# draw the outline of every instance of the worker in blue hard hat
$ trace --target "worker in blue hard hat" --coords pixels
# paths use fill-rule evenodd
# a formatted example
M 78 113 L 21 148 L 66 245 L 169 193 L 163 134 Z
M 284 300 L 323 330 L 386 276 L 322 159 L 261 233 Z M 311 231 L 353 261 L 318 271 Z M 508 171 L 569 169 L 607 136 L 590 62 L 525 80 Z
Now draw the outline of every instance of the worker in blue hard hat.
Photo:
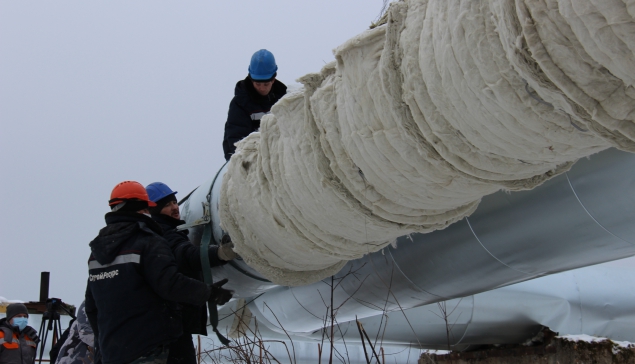
M 278 68 L 273 54 L 265 48 L 253 53 L 248 70 L 248 76 L 243 80 L 237 82 L 235 89 L 235 95 L 230 104 L 225 129 L 223 144 L 225 159 L 229 160 L 236 148 L 234 144 L 244 138 L 251 133 L 259 130 L 261 118 L 270 112 L 271 107 L 282 97 L 286 94 L 287 87 L 281 82 L 276 79 Z
M 176 197 L 177 192 L 161 182 L 154 182 L 145 187 L 150 200 L 157 205 L 150 208 L 151 217 L 160 225 L 176 260 L 178 271 L 188 277 L 202 281 L 201 249 L 191 243 L 188 237 L 188 230 L 176 230 L 178 226 L 186 223 L 180 219 L 180 212 Z M 206 325 L 207 317 L 205 306 L 198 306 L 187 304 L 182 304 L 182 312 L 183 334 L 174 342 L 170 344 L 169 350 L 168 363 L 193 364 L 197 362 L 191 334 L 207 335 Z M 233 244 L 225 244 L 220 247 L 216 245 L 210 245 L 208 251 L 209 262 L 211 267 L 223 265 L 228 261 L 237 257 L 236 253 L 232 251 Z

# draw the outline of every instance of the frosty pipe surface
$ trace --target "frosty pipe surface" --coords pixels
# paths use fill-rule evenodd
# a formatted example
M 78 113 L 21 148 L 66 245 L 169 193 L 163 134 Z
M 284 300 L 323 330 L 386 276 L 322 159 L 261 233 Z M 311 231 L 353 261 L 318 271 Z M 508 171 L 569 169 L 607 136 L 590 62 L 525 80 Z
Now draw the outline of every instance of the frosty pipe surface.
M 635 155 L 611 149 L 581 161 L 568 172 L 551 180 L 534 190 L 508 194 L 501 192 L 487 197 L 472 216 L 441 231 L 398 238 L 397 248 L 390 247 L 349 263 L 336 276 L 337 289 L 333 292 L 336 307 L 346 301 L 338 313 L 337 320 L 341 323 L 360 318 L 380 315 L 383 310 L 390 311 L 405 309 L 490 290 L 503 286 L 557 272 L 622 258 L 635 254 L 635 224 L 632 219 L 635 214 Z M 255 303 L 261 313 L 259 317 L 275 323 L 279 320 L 285 329 L 298 333 L 309 333 L 322 327 L 325 307 L 322 299 L 331 295 L 329 285 L 330 279 L 307 286 L 278 288 L 258 298 Z M 277 321 L 271 311 L 263 309 L 265 301 L 277 316 Z
M 635 155 L 611 149 L 579 162 L 569 171 L 530 191 L 507 193 L 500 192 L 486 197 L 473 215 L 445 230 L 399 238 L 397 245 L 349 263 L 335 278 L 343 278 L 350 271 L 356 273 L 345 278 L 334 292 L 336 305 L 348 299 L 347 304 L 339 311 L 337 319 L 342 323 L 353 319 L 380 315 L 383 309 L 409 308 L 456 297 L 460 297 L 552 273 L 621 258 L 635 254 L 635 223 L 631 220 L 635 213 Z M 231 287 L 242 297 L 253 297 L 272 289 L 255 301 L 263 312 L 259 319 L 277 322 L 272 312 L 263 308 L 263 302 L 267 302 L 287 330 L 306 334 L 323 326 L 324 297 L 330 297 L 330 288 L 322 282 L 302 287 L 275 287 L 241 262 L 241 267 L 251 273 L 248 277 L 230 266 L 214 269 L 216 279 L 229 278 Z M 201 204 L 194 193 L 189 204 L 183 204 L 188 223 L 199 218 L 193 211 Z M 220 231 L 215 218 L 217 205 L 212 203 L 213 228 Z M 211 201 L 217 201 L 218 197 L 214 191 Z
M 404 308 L 470 293 L 561 270 L 631 255 L 635 252 L 632 246 L 635 227 L 631 217 L 635 215 L 635 155 L 611 149 L 580 161 L 568 172 L 531 191 L 495 194 L 487 197 L 471 217 L 442 231 L 400 239 L 396 248 L 349 263 L 354 271 L 366 262 L 370 275 L 359 290 L 351 276 L 335 293 L 336 305 L 352 295 L 352 299 L 340 311 L 337 318 L 344 333 L 356 314 L 368 332 L 377 333 L 386 297 L 392 301 L 387 304 L 389 324 L 384 335 L 385 342 L 412 343 L 415 337 L 394 301 L 395 296 Z M 449 301 L 447 306 L 456 309 L 451 319 L 459 319 L 454 327 L 452 344 L 458 349 L 480 344 L 521 342 L 531 337 L 543 324 L 562 334 L 588 334 L 632 341 L 632 317 L 630 307 L 633 291 L 629 271 L 590 269 L 543 278 L 478 295 Z M 321 334 L 312 332 L 322 327 L 325 308 L 317 289 L 328 299 L 330 291 L 323 282 L 304 287 L 281 287 L 264 294 L 250 305 L 263 332 L 265 324 L 271 330 L 280 330 L 276 319 L 264 304 L 273 309 L 285 330 L 306 340 L 317 340 Z M 434 313 L 439 310 L 433 305 L 407 310 L 406 315 L 416 331 L 416 336 L 425 348 L 445 348 L 445 326 Z M 392 275 L 394 298 L 388 295 L 383 280 Z M 201 203 L 192 197 L 192 207 Z M 232 315 L 223 324 L 231 325 Z M 362 280 L 365 272 L 357 271 Z M 346 341 L 356 340 L 353 334 Z
M 302 79 L 306 90 L 284 97 L 262 121 L 261 131 L 244 139 L 229 164 L 221 192 L 220 213 L 223 228 L 228 231 L 245 261 L 268 279 L 281 284 L 302 285 L 336 273 L 348 261 L 380 249 L 400 235 L 439 230 L 473 213 L 482 197 L 500 190 L 528 190 L 569 169 L 576 160 L 613 146 L 634 152 L 635 89 L 629 69 L 635 69 L 635 25 L 632 12 L 620 1 L 491 1 L 487 2 L 410 0 L 391 4 L 388 25 L 361 34 L 335 50 L 336 62 Z
M 188 225 L 194 225 L 189 228 L 189 238 L 192 243 L 199 246 L 201 241 L 205 224 L 211 224 L 213 241 L 211 244 L 219 245 L 224 233 L 220 225 L 219 208 L 220 191 L 222 181 L 228 165 L 224 165 L 213 178 L 206 181 L 190 194 L 188 198 L 181 204 L 181 215 Z M 226 278 L 230 279 L 225 288 L 235 291 L 235 297 L 251 297 L 257 295 L 277 286 L 269 281 L 239 258 L 234 260 L 229 264 L 212 268 L 213 279 L 216 281 Z
M 453 324 L 450 343 L 454 350 L 463 350 L 476 345 L 521 343 L 531 338 L 544 326 L 562 335 L 576 335 L 583 334 L 609 338 L 613 340 L 635 342 L 635 332 L 631 329 L 635 323 L 632 306 L 635 283 L 630 277 L 635 273 L 633 267 L 615 267 L 598 265 L 552 275 L 457 299 L 448 300 L 446 304 L 449 314 L 448 319 Z M 380 312 L 376 315 L 358 319 L 373 338 L 379 333 L 383 343 L 396 344 L 414 344 L 429 349 L 447 349 L 446 327 L 436 303 L 401 311 L 397 310 L 389 311 L 383 318 Z M 264 339 L 276 337 L 276 333 L 292 335 L 293 340 L 321 341 L 322 333 L 312 326 L 312 315 L 305 312 L 302 318 L 295 317 L 295 325 L 287 327 L 283 321 L 284 332 L 276 320 L 270 321 L 269 307 L 277 309 L 276 296 L 267 298 L 268 294 L 263 295 L 261 302 L 253 302 L 249 306 L 254 317 L 251 321 L 252 329 L 256 319 Z M 360 340 L 353 321 L 339 321 L 338 315 L 337 340 L 342 332 L 348 344 Z M 236 308 L 230 305 L 220 312 L 228 317 L 220 323 L 228 330 L 234 318 L 229 312 Z M 278 318 L 287 318 L 279 312 Z M 325 309 L 318 318 L 323 317 Z

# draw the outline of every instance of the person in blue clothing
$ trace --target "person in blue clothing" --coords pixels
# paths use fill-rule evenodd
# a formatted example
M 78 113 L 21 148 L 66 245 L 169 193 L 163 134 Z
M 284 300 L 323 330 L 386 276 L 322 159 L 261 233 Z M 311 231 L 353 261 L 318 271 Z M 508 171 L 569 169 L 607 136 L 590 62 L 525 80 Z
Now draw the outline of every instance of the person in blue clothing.
M 178 271 L 188 277 L 202 281 L 201 249 L 191 243 L 188 237 L 188 230 L 176 230 L 178 226 L 186 223 L 181 219 L 180 212 L 176 197 L 177 192 L 161 182 L 155 182 L 146 186 L 149 199 L 157 205 L 150 208 L 151 216 L 163 229 L 164 237 L 173 253 L 177 263 Z M 192 338 L 192 334 L 207 335 L 206 325 L 207 321 L 207 313 L 204 306 L 198 306 L 185 303 L 182 305 L 182 314 L 183 334 L 175 341 L 171 343 L 169 349 L 168 364 L 196 364 L 197 360 Z M 232 250 L 233 244 L 224 244 L 220 248 L 216 245 L 210 245 L 208 251 L 209 262 L 211 267 L 224 265 L 228 261 L 233 259 L 238 255 Z
M 223 146 L 225 159 L 229 160 L 236 150 L 235 143 L 243 139 L 251 133 L 259 130 L 261 118 L 270 112 L 272 106 L 286 94 L 287 86 L 276 79 L 278 68 L 273 54 L 265 48 L 253 53 L 248 70 L 248 76 L 243 80 L 237 82 L 235 89 L 235 94 L 230 104 L 224 133 Z
M 162 364 L 167 362 L 170 344 L 182 335 L 182 321 L 179 303 L 185 303 L 195 306 L 203 306 L 207 302 L 224 305 L 231 297 L 231 292 L 221 287 L 226 280 L 209 285 L 179 273 L 173 254 L 164 238 L 162 228 L 151 218 L 148 208 L 156 205 L 149 200 L 146 190 L 140 183 L 133 181 L 124 181 L 115 186 L 108 201 L 112 211 L 105 215 L 106 225 L 90 244 L 91 254 L 88 263 L 88 277 L 85 298 L 85 311 L 93 333 L 98 358 L 105 364 L 151 363 Z

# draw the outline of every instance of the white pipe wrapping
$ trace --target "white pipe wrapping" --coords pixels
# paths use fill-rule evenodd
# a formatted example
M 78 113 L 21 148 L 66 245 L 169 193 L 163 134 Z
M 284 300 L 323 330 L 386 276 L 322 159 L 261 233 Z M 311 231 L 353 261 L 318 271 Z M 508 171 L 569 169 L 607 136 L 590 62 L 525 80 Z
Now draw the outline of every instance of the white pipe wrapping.
M 513 191 L 533 188 L 568 169 L 577 160 L 613 146 L 635 152 L 635 0 L 500 0 L 482 1 L 406 0 L 390 5 L 387 24 L 357 35 L 335 50 L 336 61 L 300 79 L 305 89 L 282 98 L 261 122 L 261 129 L 238 143 L 223 180 L 220 209 L 222 227 L 230 234 L 238 252 L 248 264 L 274 282 L 286 285 L 306 284 L 336 273 L 347 261 L 381 249 L 399 236 L 442 229 L 473 212 L 482 197 L 502 189 Z

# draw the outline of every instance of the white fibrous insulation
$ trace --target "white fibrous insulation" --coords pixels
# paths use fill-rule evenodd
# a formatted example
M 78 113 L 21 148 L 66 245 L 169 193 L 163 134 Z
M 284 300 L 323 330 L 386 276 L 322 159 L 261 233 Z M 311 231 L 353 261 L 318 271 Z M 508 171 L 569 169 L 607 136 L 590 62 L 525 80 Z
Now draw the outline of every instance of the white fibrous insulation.
M 444 228 L 473 212 L 482 197 L 500 190 L 526 190 L 568 170 L 576 160 L 611 147 L 635 152 L 635 21 L 635 1 L 603 0 L 497 0 L 483 1 L 411 0 L 390 4 L 387 23 L 349 40 L 334 51 L 336 60 L 317 73 L 301 77 L 305 89 L 283 97 L 261 123 L 261 130 L 240 141 L 222 182 L 221 225 L 231 236 L 238 252 L 249 265 L 274 282 L 287 285 L 305 284 L 335 274 L 347 261 L 381 249 L 397 237 L 414 232 L 428 232 Z

